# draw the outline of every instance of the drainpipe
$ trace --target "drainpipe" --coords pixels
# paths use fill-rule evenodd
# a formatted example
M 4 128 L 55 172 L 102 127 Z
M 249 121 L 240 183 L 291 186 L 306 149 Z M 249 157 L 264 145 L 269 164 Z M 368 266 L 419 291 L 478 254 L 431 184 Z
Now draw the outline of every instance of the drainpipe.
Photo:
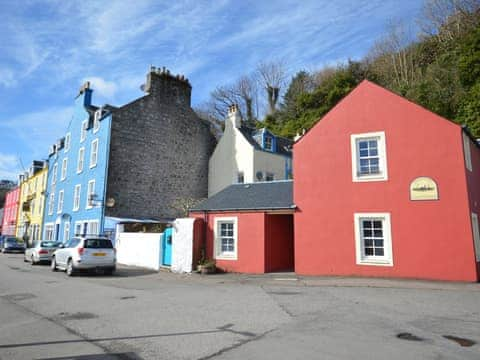
M 201 256 L 204 260 L 205 259 L 207 258 L 206 249 L 207 251 L 207 236 L 208 218 L 207 211 L 204 211 L 204 236 L 201 251 Z

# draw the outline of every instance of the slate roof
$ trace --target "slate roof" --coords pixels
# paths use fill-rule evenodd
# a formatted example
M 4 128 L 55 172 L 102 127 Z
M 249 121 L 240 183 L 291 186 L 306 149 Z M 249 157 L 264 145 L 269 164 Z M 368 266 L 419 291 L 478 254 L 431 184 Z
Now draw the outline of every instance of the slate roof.
M 237 184 L 231 185 L 197 205 L 190 209 L 191 212 L 200 211 L 257 210 L 294 209 L 293 198 L 293 183 L 291 179 L 284 181 L 261 182 L 245 184 Z
M 251 145 L 257 150 L 271 152 L 264 150 L 255 138 L 255 137 L 262 129 L 258 129 L 249 127 L 243 125 L 238 129 Z M 282 154 L 282 155 L 291 156 L 291 149 L 294 142 L 286 138 L 281 137 L 271 134 L 276 137 L 277 144 L 277 148 L 275 153 Z

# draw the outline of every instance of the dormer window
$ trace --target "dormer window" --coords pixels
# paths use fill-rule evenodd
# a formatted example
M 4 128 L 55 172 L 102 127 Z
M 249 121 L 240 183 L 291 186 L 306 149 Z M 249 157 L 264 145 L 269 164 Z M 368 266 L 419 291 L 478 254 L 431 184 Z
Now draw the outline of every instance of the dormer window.
M 102 116 L 102 109 L 99 109 L 95 111 L 94 115 L 93 132 L 95 133 L 99 130 L 100 126 L 100 120 Z
M 264 149 L 269 151 L 273 151 L 273 140 L 271 136 L 265 136 L 264 141 Z

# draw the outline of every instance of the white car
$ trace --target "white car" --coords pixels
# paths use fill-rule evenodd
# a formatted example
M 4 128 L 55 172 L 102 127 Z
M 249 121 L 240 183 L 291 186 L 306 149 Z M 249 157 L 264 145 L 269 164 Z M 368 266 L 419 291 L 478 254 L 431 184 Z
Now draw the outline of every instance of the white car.
M 32 247 L 25 250 L 24 259 L 25 263 L 29 261 L 34 265 L 41 262 L 50 262 L 52 254 L 53 254 L 60 244 L 59 242 L 51 241 L 43 241 L 39 240 L 41 241 L 36 241 Z
M 59 248 L 53 253 L 51 261 L 51 268 L 53 272 L 59 269 L 66 271 L 67 275 L 70 276 L 81 270 L 101 270 L 107 274 L 112 274 L 116 269 L 116 253 L 111 241 L 107 238 L 99 237 L 88 237 L 74 237 L 66 243 L 59 246 Z

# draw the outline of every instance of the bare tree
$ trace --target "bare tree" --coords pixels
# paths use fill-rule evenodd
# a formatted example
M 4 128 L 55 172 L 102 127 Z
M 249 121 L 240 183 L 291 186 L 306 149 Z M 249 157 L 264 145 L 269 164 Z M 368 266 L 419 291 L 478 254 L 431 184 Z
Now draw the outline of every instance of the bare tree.
M 416 53 L 411 46 L 415 43 L 415 38 L 410 29 L 400 22 L 391 22 L 388 33 L 382 38 L 376 42 L 368 57 L 374 60 L 371 61 L 372 70 L 385 79 L 389 80 L 398 88 L 411 85 L 417 78 L 418 67 L 416 65 Z
M 426 0 L 422 10 L 422 15 L 419 24 L 424 36 L 433 37 L 437 39 L 441 44 L 452 40 L 461 33 L 478 25 L 479 18 L 480 4 L 479 0 Z
M 278 102 L 280 91 L 283 85 L 287 75 L 286 67 L 283 61 L 272 61 L 268 62 L 261 62 L 258 64 L 256 73 L 257 73 L 259 82 L 265 89 L 267 93 L 268 113 L 271 114 L 275 112 L 276 106 Z

